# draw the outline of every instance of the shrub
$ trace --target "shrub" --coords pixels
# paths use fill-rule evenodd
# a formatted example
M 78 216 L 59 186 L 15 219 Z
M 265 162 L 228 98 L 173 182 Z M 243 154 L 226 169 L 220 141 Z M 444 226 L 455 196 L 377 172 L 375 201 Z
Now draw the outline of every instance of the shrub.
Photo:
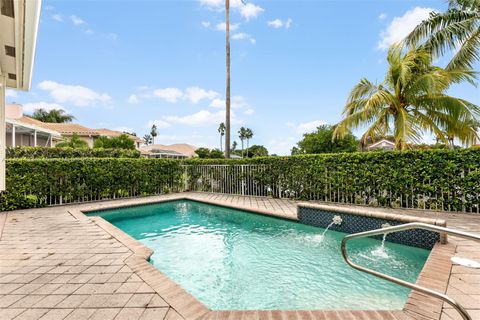
M 179 190 L 183 171 L 179 161 L 166 159 L 115 159 L 111 158 L 99 159 L 83 158 L 85 159 L 21 159 L 7 160 L 6 169 L 6 180 L 7 190 L 0 194 L 0 211 L 37 207 L 53 204 L 110 199 L 133 196 L 150 195 Z
M 105 149 L 101 148 L 91 149 L 87 148 L 83 149 L 70 148 L 68 147 L 62 148 L 56 147 L 52 148 L 48 147 L 16 147 L 12 148 L 7 148 L 6 153 L 7 159 L 20 158 L 27 158 L 31 159 L 38 158 L 139 158 L 141 153 L 137 150 L 113 149 Z
M 101 136 L 96 139 L 94 143 L 94 148 L 99 148 L 122 149 L 128 149 L 132 150 L 135 149 L 135 142 L 126 134 L 121 134 L 120 136 L 116 137 L 111 137 Z
M 291 156 L 287 157 L 263 157 L 248 159 L 193 159 L 184 162 L 191 165 L 188 170 L 189 186 L 190 190 L 224 192 L 292 197 L 299 199 L 364 204 L 378 206 L 447 210 L 456 211 L 480 212 L 480 149 L 464 149 L 460 150 L 426 150 L 328 154 Z M 228 167 L 204 167 L 198 170 L 199 166 L 227 163 Z M 247 172 L 237 165 L 256 165 L 258 169 L 251 168 Z

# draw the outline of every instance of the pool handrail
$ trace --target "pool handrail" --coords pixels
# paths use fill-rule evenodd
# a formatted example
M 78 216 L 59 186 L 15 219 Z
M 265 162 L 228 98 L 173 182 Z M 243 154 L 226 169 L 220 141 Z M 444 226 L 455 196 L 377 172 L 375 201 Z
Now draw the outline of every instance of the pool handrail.
M 466 232 L 424 223 L 414 222 L 378 229 L 352 234 L 346 236 L 342 239 L 341 248 L 342 255 L 346 263 L 353 268 L 402 286 L 415 290 L 442 300 L 451 305 L 454 309 L 458 311 L 464 320 L 471 320 L 470 316 L 463 306 L 456 301 L 445 294 L 426 288 L 416 284 L 399 279 L 353 263 L 348 257 L 346 245 L 349 240 L 397 232 L 414 229 L 422 229 L 456 236 L 476 241 L 480 241 L 480 236 L 478 235 Z

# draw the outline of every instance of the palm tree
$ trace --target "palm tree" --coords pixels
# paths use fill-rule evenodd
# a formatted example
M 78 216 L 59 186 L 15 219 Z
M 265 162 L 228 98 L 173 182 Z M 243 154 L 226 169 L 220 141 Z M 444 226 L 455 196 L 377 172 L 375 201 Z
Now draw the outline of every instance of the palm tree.
M 225 151 L 225 157 L 230 159 L 230 110 L 231 106 L 230 87 L 230 0 L 225 0 L 226 22 L 226 122 L 225 120 L 226 126 Z
M 410 46 L 416 46 L 421 43 L 424 48 L 432 52 L 435 57 L 442 55 L 447 51 L 452 51 L 456 52 L 454 56 L 446 68 L 447 70 L 464 69 L 471 69 L 474 63 L 480 59 L 480 0 L 449 0 L 449 7 L 447 11 L 442 13 L 431 13 L 429 19 L 425 20 L 416 27 L 405 39 L 405 43 Z
M 152 136 L 149 134 L 145 134 L 143 138 L 144 142 L 147 146 L 152 143 Z
M 385 80 L 379 85 L 375 84 L 364 78 L 352 89 L 344 110 L 344 119 L 336 126 L 333 139 L 345 136 L 352 129 L 368 125 L 368 128 L 361 138 L 362 142 L 389 134 L 393 135 L 397 149 L 404 150 L 408 141 L 418 142 L 425 131 L 431 132 L 440 140 L 447 144 L 449 139 L 445 133 L 448 129 L 449 134 L 457 138 L 463 143 L 472 143 L 478 139 L 476 128 L 472 124 L 480 113 L 479 107 L 467 101 L 449 96 L 445 92 L 451 84 L 467 80 L 471 81 L 475 80 L 475 73 L 466 71 L 451 71 L 430 65 L 433 57 L 428 51 L 421 49 L 412 49 L 404 53 L 399 46 L 391 46 L 387 56 L 389 67 Z
M 241 140 L 241 152 L 242 158 L 244 155 L 244 141 L 246 138 L 246 129 L 245 127 L 241 127 L 238 132 L 240 140 Z
M 220 151 L 224 152 L 223 151 L 222 139 L 225 134 L 225 130 L 226 128 L 224 123 L 222 121 L 219 126 L 218 131 L 220 134 Z
M 72 115 L 68 114 L 66 114 L 64 110 L 60 109 L 53 109 L 49 111 L 46 110 L 42 108 L 38 108 L 40 109 L 35 110 L 32 116 L 31 117 L 35 119 L 43 122 L 52 123 L 67 123 L 71 122 L 76 118 Z
M 247 150 L 246 152 L 248 158 L 249 155 L 249 141 L 253 136 L 254 135 L 252 130 L 249 128 L 247 128 L 245 132 L 245 137 L 247 141 Z
M 70 138 L 66 138 L 61 142 L 57 144 L 56 143 L 56 147 L 63 148 L 67 147 L 71 148 L 80 149 L 88 148 L 88 145 L 86 141 L 81 140 L 79 136 L 77 134 L 73 134 Z
M 225 102 L 226 100 L 226 118 L 225 125 L 226 129 L 225 146 L 225 157 L 230 159 L 230 137 L 231 127 L 230 122 L 231 106 L 230 77 L 231 79 L 230 67 L 231 63 L 230 62 L 230 0 L 225 0 L 225 6 L 226 40 L 226 97 Z M 240 1 L 245 4 L 245 0 Z
M 155 137 L 157 137 L 157 126 L 154 124 L 153 123 L 150 134 L 152 138 L 152 144 L 156 143 L 155 142 Z

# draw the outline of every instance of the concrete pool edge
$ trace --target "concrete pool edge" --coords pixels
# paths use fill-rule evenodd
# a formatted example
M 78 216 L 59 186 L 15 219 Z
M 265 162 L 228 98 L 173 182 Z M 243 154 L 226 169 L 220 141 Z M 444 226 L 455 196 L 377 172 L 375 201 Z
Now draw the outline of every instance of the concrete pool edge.
M 403 310 L 367 310 L 363 311 L 353 310 L 326 311 L 318 310 L 297 310 L 287 311 L 283 310 L 269 311 L 260 310 L 256 311 L 212 311 L 147 261 L 153 251 L 100 217 L 89 217 L 84 214 L 94 211 L 114 209 L 180 200 L 194 201 L 277 217 L 284 219 L 298 220 L 270 210 L 235 205 L 217 201 L 207 200 L 183 194 L 174 194 L 162 199 L 139 198 L 133 202 L 117 201 L 100 204 L 89 204 L 86 209 L 81 208 L 69 211 L 71 215 L 78 219 L 87 219 L 93 222 L 132 251 L 135 254 L 124 262 L 133 270 L 174 308 L 179 314 L 187 319 L 241 319 L 243 315 L 255 314 L 261 319 L 392 319 L 410 319 L 414 318 L 431 319 L 440 319 L 443 302 L 434 298 L 415 292 L 411 292 L 408 298 Z M 450 258 L 455 253 L 455 244 L 437 244 L 433 248 L 417 280 L 417 284 L 445 293 L 447 287 L 452 266 Z M 325 209 L 330 209 L 330 205 L 321 205 Z M 416 220 L 424 222 L 421 217 Z

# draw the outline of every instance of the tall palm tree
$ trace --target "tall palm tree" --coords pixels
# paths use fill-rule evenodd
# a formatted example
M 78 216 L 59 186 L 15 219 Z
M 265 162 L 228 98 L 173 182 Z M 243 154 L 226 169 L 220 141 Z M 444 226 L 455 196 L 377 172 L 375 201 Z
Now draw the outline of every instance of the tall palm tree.
M 230 86 L 230 0 L 225 0 L 226 28 L 226 120 L 225 122 L 226 126 L 225 149 L 225 157 L 230 159 L 230 133 L 231 129 L 230 124 L 230 111 L 231 107 Z
M 446 68 L 447 70 L 462 69 L 471 69 L 474 63 L 480 60 L 480 0 L 449 0 L 449 7 L 446 12 L 438 13 L 431 13 L 429 19 L 425 20 L 416 27 L 405 39 L 405 43 L 410 46 L 416 46 L 420 43 L 426 49 L 431 51 L 435 57 L 442 55 L 447 51 L 452 51 L 456 52 L 454 56 Z
M 156 143 L 155 142 L 155 136 L 156 138 L 158 134 L 157 131 L 157 126 L 154 124 L 153 123 L 150 134 L 152 138 L 152 144 Z
M 344 110 L 344 118 L 337 126 L 334 132 L 334 139 L 345 136 L 349 130 L 367 125 L 368 128 L 361 138 L 363 142 L 376 137 L 392 134 L 395 141 L 396 149 L 402 150 L 406 148 L 408 142 L 418 142 L 425 131 L 433 133 L 437 138 L 447 144 L 448 140 L 446 132 L 458 139 L 463 143 L 472 143 L 479 138 L 475 128 L 472 124 L 480 114 L 480 108 L 470 102 L 444 94 L 451 84 L 467 80 L 472 81 L 476 78 L 474 72 L 462 71 L 451 71 L 437 67 L 431 65 L 432 57 L 429 51 L 412 49 L 405 53 L 399 46 L 392 46 L 388 52 L 387 59 L 389 66 L 385 80 L 379 85 L 375 84 L 364 78 L 352 89 Z
M 219 126 L 218 131 L 220 134 L 220 151 L 224 152 L 223 151 L 223 145 L 222 143 L 223 137 L 225 134 L 225 128 L 226 130 L 225 124 L 223 121 Z
M 244 141 L 246 138 L 246 129 L 245 127 L 241 127 L 238 132 L 239 136 L 239 138 L 241 141 L 241 152 L 242 158 L 244 155 Z
M 246 152 L 248 158 L 249 155 L 249 141 L 253 136 L 254 135 L 252 130 L 249 128 L 247 128 L 245 132 L 245 137 L 247 141 L 247 150 Z
M 35 110 L 32 116 L 31 117 L 35 119 L 43 122 L 52 123 L 67 123 L 72 122 L 75 118 L 74 116 L 69 114 L 65 113 L 65 111 L 61 109 L 53 109 L 49 111 L 46 110 L 42 108 L 38 108 L 40 109 Z
M 230 77 L 231 79 L 230 67 L 231 63 L 230 62 L 230 0 L 225 0 L 225 6 L 226 40 L 226 100 L 226 118 L 225 125 L 226 129 L 225 142 L 225 157 L 230 159 L 230 138 L 231 126 L 230 122 L 231 114 L 231 102 Z M 245 4 L 245 0 L 241 0 L 242 3 Z

